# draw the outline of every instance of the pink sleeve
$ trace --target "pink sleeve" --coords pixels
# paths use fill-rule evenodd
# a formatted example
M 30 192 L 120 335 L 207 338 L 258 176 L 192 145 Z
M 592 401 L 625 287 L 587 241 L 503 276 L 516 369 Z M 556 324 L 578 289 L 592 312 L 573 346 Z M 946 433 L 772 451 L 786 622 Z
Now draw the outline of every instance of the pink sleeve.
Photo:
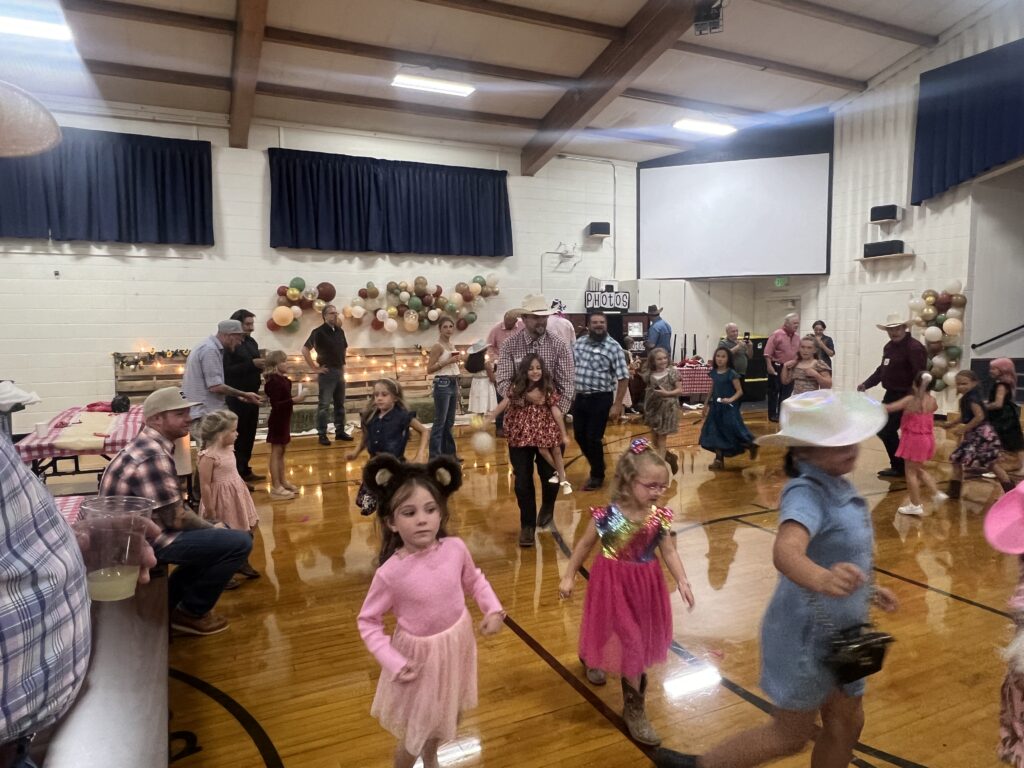
M 774 332 L 769 336 L 764 349 L 764 358 L 766 359 L 773 360 L 775 351 L 776 341 L 777 340 Z
M 493 589 L 480 569 L 476 566 L 468 549 L 462 539 L 452 539 L 453 543 L 457 541 L 462 553 L 462 583 L 464 593 L 471 596 L 484 615 L 502 611 L 502 606 Z
M 357 619 L 357 623 L 360 634 L 366 646 L 379 662 L 383 670 L 393 677 L 406 665 L 408 660 L 391 645 L 390 637 L 384 632 L 383 616 L 391 610 L 393 603 L 390 589 L 379 571 L 374 577 Z

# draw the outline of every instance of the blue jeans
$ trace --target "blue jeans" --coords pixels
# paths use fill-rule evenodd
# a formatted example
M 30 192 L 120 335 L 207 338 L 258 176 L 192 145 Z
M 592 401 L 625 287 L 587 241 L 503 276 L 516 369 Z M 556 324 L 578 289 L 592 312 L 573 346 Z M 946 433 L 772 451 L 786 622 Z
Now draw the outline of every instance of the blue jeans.
M 452 430 L 455 417 L 457 400 L 459 393 L 459 378 L 454 376 L 436 376 L 433 381 L 433 397 L 435 410 L 433 424 L 431 430 L 429 448 L 429 458 L 433 459 L 442 455 L 455 456 L 456 448 Z
M 177 564 L 168 581 L 169 604 L 172 611 L 179 607 L 193 616 L 202 616 L 213 608 L 232 575 L 245 564 L 252 547 L 253 538 L 248 532 L 215 528 L 184 530 L 169 545 L 159 548 L 155 553 L 159 562 Z
M 337 436 L 345 433 L 345 412 L 344 405 L 345 391 L 344 368 L 329 368 L 326 373 L 318 374 L 318 407 L 316 417 L 317 431 L 321 437 L 326 437 L 327 427 L 333 404 L 333 420 Z

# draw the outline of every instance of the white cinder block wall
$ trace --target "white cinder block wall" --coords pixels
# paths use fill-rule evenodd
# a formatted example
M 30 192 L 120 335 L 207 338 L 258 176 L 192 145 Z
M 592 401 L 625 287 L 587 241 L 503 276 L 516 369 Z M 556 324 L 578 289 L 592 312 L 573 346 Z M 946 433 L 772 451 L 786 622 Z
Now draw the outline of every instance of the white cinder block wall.
M 229 149 L 224 129 L 58 114 L 64 125 L 213 141 L 216 246 L 207 249 L 49 243 L 37 241 L 0 240 L 0 301 L 5 319 L 0 326 L 0 378 L 12 378 L 23 388 L 37 391 L 44 401 L 15 416 L 15 430 L 22 432 L 71 405 L 110 399 L 114 390 L 111 352 L 154 348 L 190 348 L 215 329 L 216 322 L 243 306 L 258 315 L 256 337 L 262 346 L 297 351 L 317 319 L 307 312 L 300 334 L 271 333 L 263 326 L 276 302 L 275 287 L 298 275 L 315 284 L 326 279 L 336 285 L 340 301 L 350 300 L 368 279 L 380 285 L 421 275 L 448 288 L 477 274 L 497 273 L 501 295 L 489 301 L 476 323 L 457 337 L 462 343 L 484 336 L 491 325 L 526 294 L 540 292 L 563 300 L 571 311 L 582 311 L 587 277 L 631 277 L 635 272 L 635 165 L 558 159 L 533 178 L 518 176 L 519 153 L 499 149 L 301 128 L 257 126 L 248 150 Z M 503 259 L 434 257 L 279 250 L 269 248 L 269 174 L 265 148 L 271 146 L 508 170 L 515 256 Z M 407 335 L 400 329 L 392 338 L 371 330 L 367 319 L 360 328 L 345 324 L 352 346 L 410 345 L 434 340 L 436 330 Z M 586 242 L 582 232 L 590 221 L 614 221 L 613 238 Z M 548 254 L 561 242 L 577 249 L 577 258 L 563 259 Z

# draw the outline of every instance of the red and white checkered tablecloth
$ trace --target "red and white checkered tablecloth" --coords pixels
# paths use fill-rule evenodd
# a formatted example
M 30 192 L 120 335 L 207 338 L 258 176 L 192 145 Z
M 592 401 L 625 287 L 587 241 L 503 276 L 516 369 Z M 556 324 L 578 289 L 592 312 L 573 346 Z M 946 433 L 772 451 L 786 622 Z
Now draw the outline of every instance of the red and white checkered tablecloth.
M 88 497 L 79 495 L 77 496 L 59 496 L 55 497 L 56 505 L 60 513 L 68 523 L 72 525 L 77 521 L 83 501 Z
M 690 366 L 677 369 L 681 377 L 681 384 L 684 395 L 697 394 L 706 394 L 711 392 L 712 388 L 712 382 L 709 374 L 711 369 L 710 366 Z
M 69 450 L 56 448 L 55 443 L 63 430 L 53 425 L 60 423 L 71 423 L 84 408 L 77 406 L 66 409 L 51 420 L 49 432 L 44 436 L 38 436 L 33 432 L 18 442 L 15 446 L 24 462 L 57 457 L 69 457 L 77 455 L 103 455 L 112 456 L 125 447 L 138 434 L 144 423 L 141 405 L 135 405 L 126 413 L 112 415 L 114 422 L 114 427 L 106 437 L 102 448 L 94 450 Z

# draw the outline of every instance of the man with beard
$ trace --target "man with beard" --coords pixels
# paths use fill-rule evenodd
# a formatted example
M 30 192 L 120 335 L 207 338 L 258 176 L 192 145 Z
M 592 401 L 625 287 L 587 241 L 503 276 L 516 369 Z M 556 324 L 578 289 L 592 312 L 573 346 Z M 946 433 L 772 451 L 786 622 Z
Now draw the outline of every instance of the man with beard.
M 586 333 L 573 344 L 576 394 L 573 409 L 573 428 L 574 436 L 590 466 L 590 474 L 582 490 L 591 491 L 602 487 L 605 477 L 605 464 L 603 438 L 609 418 L 615 420 L 621 417 L 629 378 L 628 368 L 622 347 L 607 334 L 607 316 L 603 312 L 597 311 L 588 316 Z
M 257 342 L 252 337 L 255 315 L 246 309 L 240 309 L 231 315 L 231 319 L 241 322 L 244 336 L 238 346 L 233 351 L 225 348 L 223 364 L 226 384 L 241 391 L 259 394 L 262 385 L 261 372 L 264 367 L 264 361 L 260 356 Z M 237 436 L 235 444 L 236 463 L 239 474 L 252 490 L 251 484 L 266 479 L 261 475 L 255 474 L 249 466 L 257 429 L 259 414 L 259 406 L 230 395 L 226 399 L 227 407 L 238 417 Z
M 345 383 L 344 368 L 346 359 L 347 339 L 340 322 L 338 308 L 332 304 L 327 304 L 322 311 L 323 324 L 313 330 L 301 350 L 304 359 L 311 370 L 318 374 L 318 403 L 316 422 L 320 445 L 330 446 L 330 441 L 327 436 L 328 421 L 332 414 L 332 404 L 336 440 L 353 441 L 353 437 L 345 432 Z M 314 349 L 317 355 L 315 363 L 311 355 Z

